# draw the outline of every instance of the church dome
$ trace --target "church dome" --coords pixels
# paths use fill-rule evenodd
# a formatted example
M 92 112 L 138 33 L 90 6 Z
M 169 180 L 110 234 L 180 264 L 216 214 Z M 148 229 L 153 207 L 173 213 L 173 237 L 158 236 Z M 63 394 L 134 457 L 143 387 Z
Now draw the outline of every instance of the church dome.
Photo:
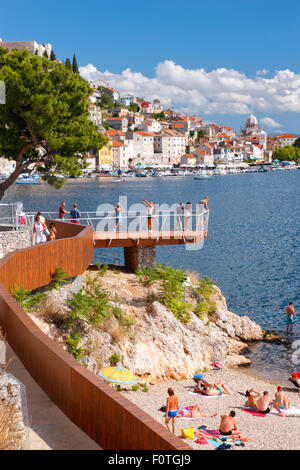
M 258 122 L 256 117 L 252 114 L 251 114 L 247 120 L 246 123 L 246 127 L 256 127 L 258 126 Z

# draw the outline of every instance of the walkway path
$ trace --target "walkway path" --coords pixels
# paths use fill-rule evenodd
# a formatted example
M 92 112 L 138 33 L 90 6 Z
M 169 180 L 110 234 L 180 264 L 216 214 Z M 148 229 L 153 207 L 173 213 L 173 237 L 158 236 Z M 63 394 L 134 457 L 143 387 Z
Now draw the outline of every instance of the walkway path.
M 8 347 L 6 357 L 7 361 L 11 357 L 15 358 L 9 365 L 7 372 L 13 375 L 25 385 L 26 389 L 29 420 L 29 444 L 30 450 L 101 450 L 101 448 L 82 431 L 66 417 L 66 415 L 54 404 L 33 379 L 10 347 Z

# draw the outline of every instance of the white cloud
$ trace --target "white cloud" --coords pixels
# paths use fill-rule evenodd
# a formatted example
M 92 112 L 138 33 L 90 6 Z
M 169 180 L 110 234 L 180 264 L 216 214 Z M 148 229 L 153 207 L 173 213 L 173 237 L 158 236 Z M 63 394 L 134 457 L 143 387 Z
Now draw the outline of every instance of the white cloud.
M 139 72 L 135 72 L 128 68 L 118 75 L 107 70 L 103 72 L 97 70 L 92 63 L 80 68 L 81 75 L 88 80 L 103 79 L 122 94 L 130 93 L 151 100 L 156 97 L 160 98 L 164 106 L 195 113 L 208 114 L 244 114 L 252 112 L 263 112 L 267 113 L 292 111 L 300 113 L 300 75 L 288 69 L 277 71 L 269 78 L 264 77 L 261 70 L 253 79 L 240 71 L 232 69 L 220 68 L 208 72 L 204 68 L 196 69 L 186 69 L 172 61 L 166 60 L 156 65 L 154 77 L 148 77 Z
M 265 69 L 261 69 L 263 70 L 258 70 L 256 73 L 257 76 L 264 76 L 268 74 L 269 72 L 269 70 Z
M 272 128 L 281 127 L 282 127 L 282 125 L 271 118 L 269 117 L 265 117 L 260 119 L 261 122 L 268 127 Z

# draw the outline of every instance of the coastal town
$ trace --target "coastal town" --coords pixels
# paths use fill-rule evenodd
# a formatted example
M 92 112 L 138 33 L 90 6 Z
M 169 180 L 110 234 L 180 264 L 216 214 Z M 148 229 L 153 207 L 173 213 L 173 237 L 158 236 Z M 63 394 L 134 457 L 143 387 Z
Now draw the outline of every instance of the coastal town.
M 155 452 L 152 464 L 183 464 L 196 463 L 200 450 L 297 450 L 299 446 L 300 388 L 299 351 L 299 270 L 296 262 L 299 233 L 295 218 L 299 196 L 299 172 L 300 166 L 300 134 L 295 121 L 279 119 L 270 107 L 264 114 L 249 90 L 253 72 L 245 71 L 248 104 L 234 112 L 226 104 L 214 114 L 206 101 L 168 99 L 159 86 L 131 86 L 129 67 L 140 77 L 150 71 L 130 61 L 124 75 L 111 66 L 98 50 L 92 50 L 92 27 L 88 36 L 83 16 L 78 19 L 89 46 L 86 56 L 76 41 L 74 23 L 70 32 L 76 53 L 68 58 L 69 44 L 47 33 L 55 48 L 31 25 L 37 40 L 23 41 L 24 32 L 4 31 L 17 41 L 0 41 L 0 450 L 100 450 L 100 463 L 141 465 L 150 460 L 134 460 L 135 451 Z M 192 65 L 182 64 L 194 76 L 212 67 L 240 77 L 240 71 L 226 69 L 230 63 L 216 59 L 213 65 L 196 58 L 193 50 Z M 94 5 L 89 15 L 102 19 L 106 5 Z M 270 72 L 256 64 L 258 82 Z M 227 95 L 226 80 L 217 82 L 222 94 Z M 203 93 L 214 93 L 210 83 Z M 239 91 L 238 79 L 231 86 Z M 117 51 L 110 44 L 109 55 Z M 282 76 L 293 76 L 282 69 Z M 294 76 L 289 87 L 296 87 Z
M 285 147 L 294 145 L 298 137 L 291 134 L 282 134 L 274 137 L 268 136 L 266 131 L 260 126 L 257 118 L 252 113 L 241 126 L 240 132 L 236 133 L 232 127 L 204 121 L 201 116 L 184 114 L 173 109 L 165 109 L 159 97 L 153 96 L 150 100 L 128 94 L 123 96 L 108 83 L 99 79 L 88 83 L 93 91 L 89 98 L 89 118 L 95 125 L 100 133 L 106 137 L 106 142 L 97 153 L 85 153 L 87 172 L 98 172 L 107 173 L 117 171 L 156 169 L 165 170 L 173 168 L 183 169 L 211 169 L 216 168 L 219 172 L 244 170 L 250 166 L 269 165 L 276 159 L 276 151 Z M 51 44 L 40 45 L 34 41 L 14 42 L 1 41 L 0 46 L 9 50 L 17 49 L 21 50 L 26 49 L 33 55 L 55 58 Z M 0 158 L 0 173 L 10 173 L 14 168 L 14 162 L 7 162 Z M 71 62 L 67 58 L 66 65 Z

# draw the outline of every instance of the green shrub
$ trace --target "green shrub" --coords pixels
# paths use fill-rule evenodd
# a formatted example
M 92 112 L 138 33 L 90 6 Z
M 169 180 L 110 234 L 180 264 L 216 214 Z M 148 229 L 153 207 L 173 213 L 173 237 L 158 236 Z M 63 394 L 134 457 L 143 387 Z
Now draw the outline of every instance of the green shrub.
M 84 293 L 83 289 L 73 295 L 72 299 L 68 301 L 68 305 L 70 306 L 71 310 L 65 323 L 65 327 L 69 328 L 78 317 L 85 318 L 89 323 L 95 327 L 98 327 L 104 319 L 110 316 L 109 292 L 95 284 L 89 285 Z
M 115 366 L 121 361 L 121 357 L 116 353 L 113 353 L 110 357 L 109 359 L 111 366 Z
M 109 265 L 107 264 L 101 265 L 101 263 L 100 262 L 96 262 L 95 264 L 97 268 L 98 272 L 98 274 L 100 277 L 104 276 L 104 275 L 107 271 L 109 269 Z
M 78 332 L 72 332 L 71 334 L 67 336 L 66 340 L 67 346 L 68 351 L 74 356 L 74 358 L 78 360 L 82 358 L 82 356 L 84 349 L 85 348 L 79 347 L 79 345 L 82 339 Z
M 157 281 L 158 277 L 158 273 L 156 267 L 149 267 L 151 266 L 146 267 L 143 265 L 140 269 L 136 271 L 136 274 L 138 278 L 140 283 L 145 287 L 152 285 L 153 283 Z
M 11 287 L 10 286 L 10 291 L 12 295 L 18 303 L 23 310 L 28 313 L 29 312 L 33 311 L 40 302 L 44 299 L 46 294 L 45 293 L 37 292 L 39 291 L 34 292 L 27 290 L 23 287 L 22 286 L 18 287 L 17 288 L 15 284 Z
M 135 318 L 132 316 L 127 314 L 118 306 L 114 306 L 111 311 L 113 315 L 117 318 L 121 326 L 125 328 L 126 329 L 128 329 L 135 324 Z
M 149 389 L 146 383 L 144 383 L 143 386 L 143 392 L 148 392 L 149 390 Z
M 55 269 L 51 276 L 51 282 L 49 286 L 48 285 L 48 290 L 52 290 L 53 289 L 57 290 L 63 285 L 61 284 L 65 284 L 69 281 L 65 280 L 69 277 L 68 275 L 63 269 L 62 267 L 57 267 L 59 268 Z
M 133 385 L 132 387 L 132 391 L 138 391 L 139 390 L 139 386 L 137 385 Z

